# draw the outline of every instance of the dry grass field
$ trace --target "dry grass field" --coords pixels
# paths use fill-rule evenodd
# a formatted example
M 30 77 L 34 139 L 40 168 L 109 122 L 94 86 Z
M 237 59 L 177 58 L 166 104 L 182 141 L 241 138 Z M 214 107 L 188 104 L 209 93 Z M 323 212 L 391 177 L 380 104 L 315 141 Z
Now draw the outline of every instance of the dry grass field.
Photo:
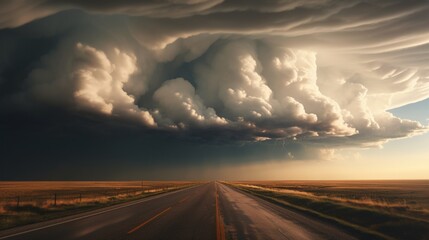
M 125 181 L 121 182 L 101 181 L 35 181 L 29 182 L 26 181 L 22 182 L 0 182 L 0 229 L 3 229 L 25 224 L 56 218 L 111 205 L 148 196 L 155 194 L 190 186 L 198 183 L 194 182 L 160 181 Z
M 381 239 L 426 239 L 429 234 L 429 180 L 380 180 L 376 181 L 257 181 L 231 182 L 232 185 L 250 193 L 257 195 L 275 203 L 320 217 L 355 230 L 371 234 Z

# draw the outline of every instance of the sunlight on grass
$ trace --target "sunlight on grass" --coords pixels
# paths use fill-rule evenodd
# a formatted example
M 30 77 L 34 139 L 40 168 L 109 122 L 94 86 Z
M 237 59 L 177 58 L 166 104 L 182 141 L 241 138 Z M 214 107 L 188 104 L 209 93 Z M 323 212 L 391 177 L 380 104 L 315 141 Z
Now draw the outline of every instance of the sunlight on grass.
M 338 224 L 381 239 L 417 239 L 422 239 L 429 234 L 429 212 L 427 198 L 429 181 L 419 181 L 344 181 L 340 182 L 332 181 L 289 181 L 231 182 L 230 184 L 247 192 L 261 197 L 269 201 L 335 222 Z

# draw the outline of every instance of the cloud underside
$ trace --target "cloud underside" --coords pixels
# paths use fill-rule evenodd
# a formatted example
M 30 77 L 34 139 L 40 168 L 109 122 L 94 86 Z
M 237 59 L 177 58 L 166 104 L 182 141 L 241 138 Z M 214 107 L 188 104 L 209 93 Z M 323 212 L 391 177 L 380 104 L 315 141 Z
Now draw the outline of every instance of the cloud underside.
M 125 35 L 117 25 L 111 27 L 104 36 L 94 37 L 90 32 L 80 33 L 72 32 L 67 34 L 54 49 L 44 55 L 26 77 L 26 94 L 40 104 L 57 104 L 74 110 L 96 113 L 107 118 L 112 117 L 148 128 L 207 138 L 243 141 L 287 140 L 322 144 L 326 146 L 376 146 L 390 139 L 408 137 L 427 130 L 418 122 L 397 118 L 386 111 L 391 108 L 403 105 L 429 97 L 428 38 L 427 17 L 429 6 L 425 1 L 413 1 L 406 3 L 402 1 L 291 1 L 267 3 L 232 1 L 162 1 L 139 3 L 132 1 L 108 1 L 101 5 L 94 1 L 65 1 L 21 1 L 4 5 L 1 11 L 15 11 L 21 14 L 8 14 L 0 16 L 0 28 L 14 28 L 39 18 L 70 9 L 80 9 L 91 13 L 94 20 L 105 14 L 126 17 L 119 25 L 127 29 Z M 129 41 L 118 40 L 118 33 Z

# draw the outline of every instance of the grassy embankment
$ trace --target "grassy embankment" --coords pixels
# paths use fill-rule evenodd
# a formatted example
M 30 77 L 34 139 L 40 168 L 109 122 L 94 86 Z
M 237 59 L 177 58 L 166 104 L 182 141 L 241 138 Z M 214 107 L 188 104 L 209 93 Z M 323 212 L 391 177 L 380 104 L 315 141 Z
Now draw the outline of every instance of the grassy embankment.
M 53 219 L 67 216 L 118 204 L 151 196 L 191 186 L 198 183 L 186 182 L 143 182 L 135 182 L 0 182 L 0 230 L 9 228 Z
M 329 183 L 303 182 L 299 183 L 273 182 L 229 183 L 235 187 L 279 205 L 312 215 L 340 226 L 364 238 L 377 239 L 429 239 L 429 221 L 428 194 L 427 181 L 417 187 L 410 186 L 411 182 L 406 185 L 393 185 L 389 183 L 385 186 L 380 182 L 369 184 L 359 184 L 355 182 Z

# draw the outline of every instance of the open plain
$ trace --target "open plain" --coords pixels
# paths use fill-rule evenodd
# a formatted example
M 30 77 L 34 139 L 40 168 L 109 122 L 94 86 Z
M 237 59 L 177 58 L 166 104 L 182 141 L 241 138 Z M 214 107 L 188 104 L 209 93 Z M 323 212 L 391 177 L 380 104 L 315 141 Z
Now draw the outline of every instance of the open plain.
M 382 239 L 424 239 L 429 233 L 429 222 L 426 198 L 428 181 L 241 181 L 239 182 L 143 182 L 143 191 L 141 182 L 103 182 L 35 183 L 28 184 L 34 197 L 41 193 L 75 194 L 79 190 L 87 195 L 103 192 L 112 194 L 116 191 L 121 193 L 102 201 L 96 198 L 85 203 L 74 202 L 39 205 L 24 204 L 19 207 L 8 206 L 2 213 L 3 221 L 13 212 L 14 217 L 26 219 L 14 223 L 22 227 L 3 226 L 7 229 L 0 232 L 0 239 L 33 239 L 133 239 L 140 237 L 147 239 Z M 26 187 L 21 186 L 22 190 L 14 190 L 24 196 Z M 16 186 L 21 184 L 4 183 L 4 186 Z M 46 186 L 35 191 L 35 186 Z M 8 196 L 12 195 L 11 189 Z

